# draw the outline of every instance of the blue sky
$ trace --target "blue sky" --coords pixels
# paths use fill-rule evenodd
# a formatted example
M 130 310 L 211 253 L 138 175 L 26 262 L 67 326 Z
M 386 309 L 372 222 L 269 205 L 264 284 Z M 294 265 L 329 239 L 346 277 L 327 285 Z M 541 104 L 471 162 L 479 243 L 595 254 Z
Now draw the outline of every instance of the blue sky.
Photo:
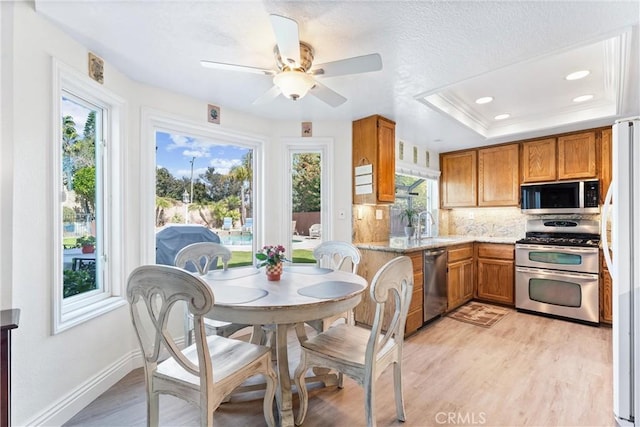
M 179 179 L 183 177 L 190 178 L 191 170 L 191 161 L 195 156 L 193 175 L 195 179 L 206 171 L 208 167 L 214 167 L 216 172 L 227 174 L 231 168 L 242 163 L 242 157 L 251 150 L 242 147 L 220 144 L 208 139 L 189 137 L 157 131 L 156 136 L 156 166 L 167 168 L 172 175 Z

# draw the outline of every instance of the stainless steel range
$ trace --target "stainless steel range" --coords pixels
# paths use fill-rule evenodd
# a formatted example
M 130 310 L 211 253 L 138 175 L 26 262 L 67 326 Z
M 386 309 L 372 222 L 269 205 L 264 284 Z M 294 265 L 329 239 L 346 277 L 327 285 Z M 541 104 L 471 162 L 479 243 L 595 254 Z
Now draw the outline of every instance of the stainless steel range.
M 516 242 L 516 308 L 520 310 L 536 312 L 593 323 L 599 323 L 599 222 L 588 220 L 540 219 L 527 221 L 526 237 Z

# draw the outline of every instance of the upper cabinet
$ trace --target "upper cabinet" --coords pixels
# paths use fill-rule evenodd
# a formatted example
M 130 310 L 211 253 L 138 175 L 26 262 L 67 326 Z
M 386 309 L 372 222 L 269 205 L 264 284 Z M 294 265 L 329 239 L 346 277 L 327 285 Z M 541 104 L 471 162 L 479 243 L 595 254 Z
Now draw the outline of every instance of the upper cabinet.
M 596 163 L 597 153 L 595 132 L 585 132 L 583 133 L 557 137 L 558 159 L 558 180 L 570 179 L 597 178 L 597 167 Z
M 540 140 L 530 141 L 522 143 L 522 155 L 521 159 L 522 167 L 522 183 L 534 182 L 551 181 L 555 181 L 557 176 L 556 165 L 556 138 L 548 138 Z
M 600 187 L 601 203 L 603 203 L 610 185 L 612 177 L 612 128 L 601 130 L 600 137 L 601 154 L 600 158 L 601 160 L 600 169 Z
M 395 122 L 378 115 L 374 115 L 352 122 L 352 158 L 354 175 L 353 204 L 370 204 L 391 203 L 395 202 Z M 362 182 L 360 190 L 356 192 L 356 182 L 355 167 L 371 165 L 371 176 L 367 173 L 359 178 Z M 367 187 L 370 180 L 371 187 Z
M 441 172 L 441 202 L 442 208 L 472 207 L 479 206 L 517 206 L 519 202 L 519 144 L 510 144 L 475 150 L 471 150 L 442 154 L 440 158 Z
M 477 206 L 477 191 L 476 187 L 477 179 L 477 150 L 470 150 L 461 152 L 442 154 L 440 157 L 440 165 L 442 174 L 441 181 L 441 204 L 443 208 L 464 207 Z
M 519 203 L 519 144 L 510 144 L 506 145 L 488 148 L 478 150 L 478 206 L 517 206 Z

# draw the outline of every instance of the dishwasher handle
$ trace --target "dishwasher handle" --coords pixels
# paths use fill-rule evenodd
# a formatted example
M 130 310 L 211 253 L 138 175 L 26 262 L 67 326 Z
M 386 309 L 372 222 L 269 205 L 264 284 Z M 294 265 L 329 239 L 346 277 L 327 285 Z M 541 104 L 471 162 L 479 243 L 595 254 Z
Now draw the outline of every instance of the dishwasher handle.
M 436 250 L 425 250 L 424 253 L 424 257 L 436 257 L 441 255 L 445 253 L 447 251 L 444 249 L 438 249 Z

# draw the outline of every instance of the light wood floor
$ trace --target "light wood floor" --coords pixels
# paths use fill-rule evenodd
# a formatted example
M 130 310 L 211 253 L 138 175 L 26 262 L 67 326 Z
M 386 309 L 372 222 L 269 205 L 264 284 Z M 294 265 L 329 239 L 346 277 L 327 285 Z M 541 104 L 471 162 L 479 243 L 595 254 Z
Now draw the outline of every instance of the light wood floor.
M 612 340 L 610 328 L 590 326 L 513 311 L 493 327 L 486 329 L 444 317 L 405 340 L 403 375 L 407 422 L 396 421 L 393 396 L 392 369 L 387 370 L 378 381 L 375 401 L 379 426 L 566 426 L 615 426 L 612 414 Z M 68 422 L 66 426 L 146 426 L 144 381 L 141 369 L 136 369 Z M 365 422 L 362 390 L 353 380 L 345 379 L 345 387 L 341 390 L 335 387 L 316 388 L 310 392 L 309 411 L 304 426 L 362 426 Z M 261 401 L 240 396 L 224 404 L 214 413 L 217 426 L 256 426 L 265 425 L 261 410 Z M 198 426 L 198 415 L 195 407 L 171 396 L 160 396 L 160 423 L 164 426 Z M 292 365 L 297 364 L 298 350 L 291 348 Z M 297 395 L 293 405 L 297 411 Z

